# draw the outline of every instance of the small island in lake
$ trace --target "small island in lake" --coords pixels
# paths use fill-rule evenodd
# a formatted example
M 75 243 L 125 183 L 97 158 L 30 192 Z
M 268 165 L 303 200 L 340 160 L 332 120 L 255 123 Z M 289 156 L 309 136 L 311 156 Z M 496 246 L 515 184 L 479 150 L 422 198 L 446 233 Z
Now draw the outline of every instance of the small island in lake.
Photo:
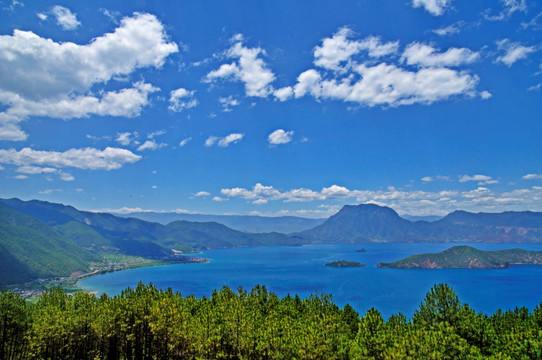
M 336 261 L 324 264 L 327 266 L 334 267 L 365 267 L 365 264 L 360 263 L 356 261 L 338 260 Z
M 477 269 L 503 269 L 513 264 L 521 264 L 542 265 L 542 251 L 529 251 L 521 249 L 515 249 L 492 251 L 484 251 L 468 246 L 455 246 L 442 252 L 437 253 L 414 255 L 401 260 L 389 263 L 378 263 L 378 267 L 400 268 L 407 269 L 417 268 L 428 269 L 460 268 Z
M 365 248 L 361 248 L 357 250 L 356 251 L 356 252 L 361 253 L 367 252 L 366 251 L 366 249 Z

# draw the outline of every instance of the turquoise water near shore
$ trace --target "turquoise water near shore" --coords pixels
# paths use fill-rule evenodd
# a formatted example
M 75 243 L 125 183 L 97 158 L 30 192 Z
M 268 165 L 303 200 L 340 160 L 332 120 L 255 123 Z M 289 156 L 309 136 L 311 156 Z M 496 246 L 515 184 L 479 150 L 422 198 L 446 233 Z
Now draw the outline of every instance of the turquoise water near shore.
M 256 247 L 210 250 L 198 255 L 211 260 L 206 264 L 180 264 L 127 270 L 99 275 L 81 280 L 77 284 L 87 290 L 116 295 L 128 287 L 135 287 L 139 281 L 151 283 L 162 289 L 171 288 L 185 295 L 210 296 L 213 290 L 226 286 L 236 290 L 240 285 L 248 291 L 257 284 L 265 285 L 269 290 L 281 297 L 290 294 L 305 297 L 317 292 L 331 294 L 336 304 L 342 306 L 348 303 L 361 313 L 373 307 L 379 310 L 384 317 L 401 312 L 408 317 L 412 316 L 427 292 L 436 283 L 447 283 L 453 287 L 463 303 L 467 303 L 477 311 L 492 314 L 498 309 L 511 309 L 522 306 L 532 309 L 542 302 L 542 266 L 520 265 L 498 270 L 474 269 L 416 269 L 412 270 L 377 268 L 378 262 L 389 262 L 418 253 L 439 252 L 453 246 L 449 244 L 366 244 L 360 245 L 335 244 L 323 245 Z M 519 247 L 528 250 L 542 250 L 542 244 L 467 244 L 483 250 L 499 250 Z M 340 259 L 358 261 L 368 266 L 363 268 L 340 268 L 326 267 L 325 263 Z M 355 251 L 364 247 L 367 252 L 359 253 Z

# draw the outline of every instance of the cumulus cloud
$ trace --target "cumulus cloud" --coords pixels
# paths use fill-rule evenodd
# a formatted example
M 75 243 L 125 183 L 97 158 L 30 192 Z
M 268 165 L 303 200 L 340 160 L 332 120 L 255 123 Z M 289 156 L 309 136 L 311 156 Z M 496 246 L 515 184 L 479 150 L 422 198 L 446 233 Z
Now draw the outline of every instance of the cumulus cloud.
M 237 133 L 233 133 L 223 137 L 210 136 L 205 142 L 205 146 L 209 147 L 214 145 L 215 144 L 216 144 L 221 147 L 226 147 L 233 143 L 235 144 L 236 143 L 243 139 L 244 135 L 245 134 Z
M 74 30 L 82 24 L 77 20 L 76 14 L 72 13 L 71 10 L 62 6 L 57 5 L 52 8 L 51 12 L 56 19 L 58 25 L 62 27 L 64 31 L 65 30 Z
M 208 73 L 204 79 L 205 82 L 213 82 L 219 79 L 244 82 L 246 95 L 250 97 L 266 97 L 274 91 L 271 84 L 275 79 L 275 75 L 260 56 L 265 55 L 265 51 L 261 47 L 252 48 L 246 47 L 243 43 L 243 37 L 240 33 L 232 38 L 233 44 L 225 53 L 226 58 L 234 59 L 233 63 L 222 64 L 219 68 Z
M 92 148 L 81 148 L 77 149 L 73 148 L 63 152 L 51 151 L 40 151 L 29 148 L 24 148 L 18 151 L 14 149 L 0 149 L 0 163 L 7 164 L 13 164 L 19 166 L 52 166 L 57 168 L 72 167 L 81 169 L 98 170 L 111 170 L 121 168 L 124 164 L 137 162 L 141 159 L 141 155 L 137 155 L 126 149 L 108 147 L 103 150 Z
M 333 99 L 354 102 L 371 107 L 378 105 L 397 106 L 418 103 L 428 104 L 454 96 L 461 95 L 475 96 L 474 90 L 479 81 L 478 77 L 467 73 L 446 68 L 423 68 L 417 71 L 409 71 L 393 65 L 382 63 L 374 66 L 362 64 L 355 67 L 355 73 L 361 76 L 361 80 L 356 80 L 351 76 L 340 79 L 322 79 L 320 74 L 314 70 L 309 70 L 299 76 L 298 81 L 294 89 L 296 98 L 308 93 L 317 99 Z
M 124 18 L 114 32 L 96 38 L 86 45 L 80 45 L 70 42 L 59 43 L 39 36 L 29 31 L 14 30 L 13 35 L 0 35 L 0 71 L 3 75 L 0 81 L 0 104 L 8 108 L 0 113 L 0 140 L 24 140 L 28 136 L 19 127 L 20 122 L 31 116 L 41 116 L 65 119 L 87 117 L 91 115 L 132 117 L 140 115 L 141 109 L 149 103 L 149 95 L 160 89 L 142 81 L 133 83 L 131 87 L 113 91 L 100 90 L 95 87 L 119 76 L 126 76 L 140 68 L 150 67 L 161 68 L 167 56 L 178 51 L 177 45 L 169 41 L 162 25 L 155 16 L 148 14 L 136 14 L 133 16 Z
M 498 49 L 505 53 L 501 56 L 497 57 L 496 61 L 504 63 L 506 66 L 510 67 L 516 62 L 527 57 L 531 53 L 535 52 L 536 48 L 533 46 L 524 46 L 519 43 L 512 42 L 508 39 L 502 39 L 504 40 L 497 41 Z
M 194 98 L 195 91 L 189 91 L 183 88 L 179 88 L 170 92 L 170 96 L 168 109 L 175 112 L 180 112 L 185 109 L 189 109 L 194 107 L 198 105 L 198 100 Z
M 444 215 L 454 210 L 461 209 L 472 211 L 491 211 L 496 212 L 514 209 L 521 210 L 528 208 L 538 211 L 542 210 L 541 204 L 542 196 L 542 187 L 533 186 L 532 188 L 518 189 L 502 193 L 498 193 L 482 186 L 475 189 L 463 191 L 451 190 L 443 190 L 431 192 L 416 190 L 405 191 L 391 187 L 385 190 L 351 190 L 343 186 L 335 185 L 317 191 L 304 188 L 293 189 L 285 191 L 281 191 L 271 186 L 265 186 L 259 183 L 251 189 L 239 188 L 227 188 L 221 190 L 222 195 L 231 198 L 237 198 L 245 200 L 253 204 L 264 204 L 271 201 L 296 202 L 329 201 L 334 200 L 343 203 L 347 201 L 358 203 L 372 203 L 391 207 L 401 214 L 424 215 Z M 341 206 L 333 205 L 335 212 Z M 307 214 L 314 213 L 314 210 L 308 210 Z M 323 208 L 331 206 L 324 203 Z
M 444 14 L 445 10 L 451 5 L 452 0 L 412 0 L 412 7 L 417 8 L 423 7 L 426 11 L 435 16 L 439 16 Z
M 376 58 L 395 53 L 399 45 L 399 41 L 393 42 L 383 43 L 379 37 L 371 36 L 361 40 L 352 40 L 348 39 L 354 34 L 349 27 L 343 27 L 336 32 L 333 37 L 323 39 L 321 46 L 317 46 L 314 50 L 314 64 L 319 67 L 337 71 L 341 70 L 344 71 L 349 67 L 352 56 L 366 49 L 370 57 Z
M 281 101 L 285 101 L 292 97 L 293 95 L 293 91 L 292 87 L 288 86 L 281 88 L 274 91 L 273 94 L 275 97 L 277 99 Z
M 422 66 L 435 67 L 458 66 L 471 63 L 479 59 L 479 53 L 466 48 L 451 48 L 444 52 L 438 52 L 438 50 L 429 45 L 415 42 L 408 45 L 403 52 L 402 59 L 409 65 L 418 65 Z
M 472 63 L 479 57 L 478 53 L 465 48 L 452 48 L 443 53 L 427 44 L 411 43 L 403 52 L 402 61 L 397 62 L 398 42 L 382 42 L 381 38 L 371 37 L 360 40 L 350 39 L 352 32 L 349 28 L 341 28 L 333 37 L 324 39 L 321 46 L 316 47 L 314 53 L 314 63 L 320 69 L 309 69 L 299 74 L 295 86 L 282 88 L 275 95 L 281 102 L 291 97 L 298 98 L 309 95 L 318 100 L 340 100 L 370 107 L 377 106 L 389 106 L 394 107 L 418 103 L 429 104 L 456 96 L 464 96 L 473 97 L 477 95 L 476 87 L 480 79 L 467 71 L 448 68 Z M 405 68 L 400 65 L 405 62 L 415 68 Z
M 294 134 L 294 131 L 285 131 L 282 129 L 278 129 L 273 132 L 268 136 L 268 140 L 269 144 L 274 145 L 285 144 L 291 142 Z

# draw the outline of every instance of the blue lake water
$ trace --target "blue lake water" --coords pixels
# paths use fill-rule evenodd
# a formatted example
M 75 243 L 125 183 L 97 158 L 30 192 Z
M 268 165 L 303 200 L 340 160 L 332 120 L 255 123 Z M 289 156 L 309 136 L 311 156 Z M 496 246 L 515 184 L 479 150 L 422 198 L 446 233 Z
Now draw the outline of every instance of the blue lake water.
M 370 244 L 356 245 L 334 244 L 330 245 L 311 245 L 295 247 L 257 247 L 210 250 L 198 255 L 211 260 L 206 264 L 181 264 L 135 269 L 104 274 L 79 281 L 78 285 L 87 290 L 116 295 L 128 287 L 135 287 L 139 281 L 153 284 L 159 288 L 171 288 L 185 295 L 210 296 L 213 290 L 226 286 L 236 290 L 240 285 L 248 291 L 257 284 L 262 284 L 281 297 L 287 294 L 297 294 L 304 297 L 316 292 L 332 294 L 336 305 L 343 306 L 348 303 L 362 314 L 374 306 L 385 317 L 401 312 L 408 317 L 412 316 L 427 292 L 436 283 L 447 283 L 453 287 L 463 303 L 467 303 L 475 310 L 491 314 L 498 309 L 512 309 L 518 306 L 525 306 L 532 310 L 542 302 L 542 266 L 519 265 L 497 270 L 475 269 L 414 269 L 410 270 L 377 268 L 378 262 L 391 262 L 417 253 L 439 252 L 453 246 L 449 244 Z M 542 250 L 542 245 L 522 244 L 469 244 L 483 250 L 494 250 L 520 247 L 527 250 Z M 368 266 L 363 268 L 340 268 L 326 267 L 325 263 L 340 259 L 360 261 Z M 362 247 L 367 250 L 363 254 L 355 251 Z

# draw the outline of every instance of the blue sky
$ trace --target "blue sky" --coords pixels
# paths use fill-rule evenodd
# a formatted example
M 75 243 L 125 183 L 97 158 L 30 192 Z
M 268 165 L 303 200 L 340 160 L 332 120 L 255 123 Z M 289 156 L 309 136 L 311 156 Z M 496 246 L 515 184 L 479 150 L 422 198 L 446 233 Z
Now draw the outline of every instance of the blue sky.
M 0 196 L 61 202 L 89 210 L 145 210 L 229 214 L 292 215 L 327 218 L 345 204 L 374 203 L 390 206 L 401 214 L 442 215 L 457 209 L 472 211 L 542 210 L 542 3 L 532 0 L 464 1 L 452 0 L 302 1 L 48 1 L 2 0 L 0 8 Z

